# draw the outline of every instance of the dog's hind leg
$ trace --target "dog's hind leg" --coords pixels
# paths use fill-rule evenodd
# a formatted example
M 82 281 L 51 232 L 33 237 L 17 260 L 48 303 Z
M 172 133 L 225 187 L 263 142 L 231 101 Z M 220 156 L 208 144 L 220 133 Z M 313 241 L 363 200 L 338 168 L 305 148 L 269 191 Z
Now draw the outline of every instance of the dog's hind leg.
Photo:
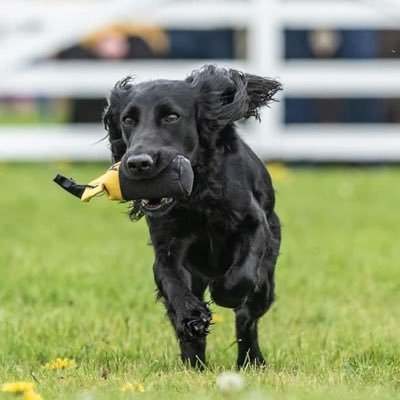
M 262 262 L 265 252 L 265 246 L 267 233 L 262 222 L 249 217 L 247 223 L 243 223 L 240 229 L 240 234 L 237 238 L 234 243 L 235 248 L 232 265 L 226 272 L 212 281 L 210 285 L 210 294 L 215 303 L 223 307 L 235 309 L 245 304 L 250 295 L 252 294 L 256 287 L 258 279 L 258 271 Z
M 236 318 L 236 332 L 238 347 L 238 353 L 237 366 L 240 368 L 246 365 L 262 366 L 266 363 L 259 346 L 258 339 L 258 321 L 268 310 L 271 306 L 275 298 L 274 270 L 279 251 L 280 241 L 280 224 L 277 216 L 273 213 L 270 223 L 271 229 L 274 239 L 263 260 L 260 266 L 259 272 L 260 276 L 256 291 L 251 295 L 245 304 L 235 310 Z
M 265 365 L 265 360 L 261 352 L 258 341 L 258 320 L 267 312 L 273 301 L 273 293 L 270 292 L 271 289 L 266 279 L 261 286 L 245 304 L 235 310 L 236 320 L 235 319 L 237 340 L 238 346 L 238 353 L 237 366 L 240 368 L 246 365 L 260 366 Z

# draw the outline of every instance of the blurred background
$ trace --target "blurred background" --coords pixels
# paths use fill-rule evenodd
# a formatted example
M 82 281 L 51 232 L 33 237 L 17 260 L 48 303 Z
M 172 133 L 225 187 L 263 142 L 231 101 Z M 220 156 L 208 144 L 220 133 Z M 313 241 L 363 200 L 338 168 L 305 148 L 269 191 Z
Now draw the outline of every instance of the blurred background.
M 106 141 L 98 142 L 105 134 L 100 122 L 107 94 L 116 81 L 129 74 L 135 76 L 138 81 L 155 78 L 182 79 L 194 69 L 205 63 L 215 63 L 278 79 L 285 85 L 279 101 L 266 110 L 261 124 L 251 121 L 241 124 L 241 134 L 264 160 L 323 162 L 395 162 L 400 160 L 400 0 L 200 0 L 15 0 L 3 2 L 0 17 L 0 161 L 47 160 L 84 161 L 109 159 Z

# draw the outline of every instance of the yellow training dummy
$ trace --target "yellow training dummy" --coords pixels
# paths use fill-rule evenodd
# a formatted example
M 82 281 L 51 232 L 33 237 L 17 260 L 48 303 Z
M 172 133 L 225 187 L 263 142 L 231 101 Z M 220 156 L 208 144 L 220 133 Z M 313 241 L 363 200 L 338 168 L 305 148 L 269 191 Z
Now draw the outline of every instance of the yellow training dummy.
M 82 185 L 75 183 L 75 181 L 67 178 L 59 174 L 58 173 L 54 179 L 55 182 L 70 193 L 78 197 L 84 202 L 89 202 L 94 197 L 103 194 L 105 194 L 109 200 L 123 200 L 120 184 L 119 171 L 120 163 L 116 163 L 109 168 L 106 173 L 95 179 L 86 185 Z
M 88 202 L 94 197 L 104 194 L 110 200 L 129 200 L 158 199 L 167 197 L 178 198 L 186 197 L 190 195 L 193 184 L 193 171 L 189 160 L 178 154 L 166 168 L 154 177 L 147 179 L 130 179 L 122 170 L 120 161 L 113 165 L 103 174 L 86 185 L 78 184 L 73 180 L 57 174 L 53 180 L 64 189 L 75 196 L 80 198 L 84 202 Z
M 123 200 L 120 186 L 119 175 L 119 171 L 120 163 L 116 163 L 107 170 L 107 172 L 89 183 L 83 193 L 81 199 L 82 201 L 87 202 L 91 200 L 95 196 L 105 193 L 105 194 L 109 200 Z

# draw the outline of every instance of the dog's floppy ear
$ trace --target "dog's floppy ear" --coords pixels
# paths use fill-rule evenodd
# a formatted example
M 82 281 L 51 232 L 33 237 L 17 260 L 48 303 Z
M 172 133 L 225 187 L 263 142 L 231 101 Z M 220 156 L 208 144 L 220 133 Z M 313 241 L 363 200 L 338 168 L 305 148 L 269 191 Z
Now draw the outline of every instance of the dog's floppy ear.
M 126 150 L 126 146 L 122 138 L 122 135 L 119 124 L 117 111 L 109 104 L 104 113 L 103 118 L 103 123 L 105 128 L 108 132 L 108 137 L 110 145 L 110 149 L 112 154 L 112 159 L 113 163 L 120 161 Z
M 103 114 L 103 124 L 108 133 L 108 137 L 112 154 L 112 162 L 119 162 L 126 151 L 126 146 L 123 140 L 120 124 L 120 114 L 122 101 L 127 92 L 132 86 L 131 81 L 131 77 L 128 77 L 116 83 L 116 84 L 112 91 L 108 100 L 108 105 Z
M 275 94 L 282 89 L 281 83 L 274 79 L 261 77 L 259 76 L 249 74 L 245 74 L 246 84 L 246 91 L 249 98 L 249 106 L 245 116 L 245 118 L 255 117 L 256 119 L 260 120 L 260 115 L 259 115 L 261 108 L 269 105 L 272 101 L 276 101 L 274 98 Z
M 192 87 L 195 91 L 203 116 L 213 128 L 222 127 L 232 123 L 243 118 L 255 117 L 259 120 L 259 112 L 262 107 L 266 106 L 272 101 L 274 96 L 281 88 L 280 83 L 275 80 L 242 73 L 233 69 L 221 68 L 214 65 L 205 65 L 201 69 L 193 71 L 192 73 L 186 80 Z
M 246 91 L 245 76 L 237 71 L 218 67 L 214 65 L 206 65 L 198 70 L 193 71 L 191 75 L 186 80 L 191 86 L 197 98 L 199 119 L 205 122 L 208 127 L 213 130 L 230 124 L 244 117 L 248 109 L 249 101 Z

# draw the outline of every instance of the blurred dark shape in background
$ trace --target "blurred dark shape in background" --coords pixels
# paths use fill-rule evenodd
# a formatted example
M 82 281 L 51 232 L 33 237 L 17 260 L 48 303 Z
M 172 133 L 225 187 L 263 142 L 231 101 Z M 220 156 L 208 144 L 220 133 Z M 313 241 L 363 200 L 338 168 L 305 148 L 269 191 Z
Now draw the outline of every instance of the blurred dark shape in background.
M 365 59 L 388 58 L 396 57 L 396 49 L 400 49 L 400 31 L 386 30 L 340 30 L 319 29 L 315 30 L 285 30 L 285 60 L 300 59 L 312 59 L 316 60 L 331 59 Z M 389 99 L 373 98 L 285 98 L 285 123 L 400 123 L 400 99 L 394 98 Z
M 312 58 L 317 59 L 321 58 L 336 59 L 362 59 L 385 58 L 399 58 L 396 50 L 400 50 L 400 30 L 345 29 L 341 30 L 320 29 L 314 30 L 299 30 L 289 29 L 284 32 L 285 38 L 285 59 L 308 59 Z
M 235 56 L 234 31 L 230 29 L 199 30 L 163 29 L 151 26 L 140 26 L 129 24 L 118 24 L 94 33 L 80 43 L 61 51 L 55 55 L 55 59 L 100 59 L 109 60 L 116 59 L 120 60 L 161 58 L 176 59 L 233 59 Z
M 129 24 L 116 24 L 95 32 L 80 43 L 60 51 L 54 58 L 60 60 L 118 60 L 164 58 L 169 59 L 233 59 L 235 54 L 234 37 L 234 31 L 230 29 L 212 30 L 164 30 L 158 27 Z M 98 122 L 106 104 L 103 98 L 70 98 L 69 121 L 75 123 Z
M 383 99 L 377 98 L 336 98 L 332 99 L 326 98 L 295 98 L 287 97 L 285 100 L 285 122 L 289 124 L 292 123 L 396 123 L 400 122 L 400 106 L 399 99 L 395 98 L 387 98 Z
M 65 59 L 84 60 L 120 60 L 163 57 L 168 52 L 169 44 L 168 38 L 164 30 L 155 26 L 145 25 L 145 26 L 127 23 L 108 26 L 96 31 L 84 38 L 81 42 L 62 50 L 58 53 L 54 55 L 54 59 L 67 60 Z

